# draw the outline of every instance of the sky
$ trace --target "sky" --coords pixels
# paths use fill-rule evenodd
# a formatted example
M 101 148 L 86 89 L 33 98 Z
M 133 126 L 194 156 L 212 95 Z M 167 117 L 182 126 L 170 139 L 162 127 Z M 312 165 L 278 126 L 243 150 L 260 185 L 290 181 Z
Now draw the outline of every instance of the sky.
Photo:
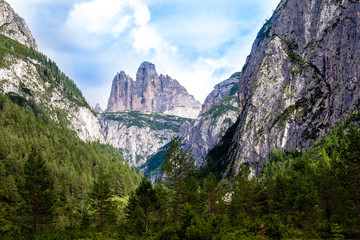
M 118 0 L 6 0 L 22 18 L 24 18 L 37 42 L 40 51 L 56 62 L 63 72 L 71 78 L 81 90 L 91 106 L 99 103 L 104 110 L 107 106 L 107 102 L 110 94 L 112 81 L 115 75 L 122 70 L 135 80 L 137 69 L 144 60 L 155 64 L 157 72 L 167 75 L 177 80 L 198 100 L 202 103 L 216 84 L 230 77 L 233 72 L 241 71 L 247 57 L 250 53 L 252 44 L 265 21 L 270 18 L 280 0 Z

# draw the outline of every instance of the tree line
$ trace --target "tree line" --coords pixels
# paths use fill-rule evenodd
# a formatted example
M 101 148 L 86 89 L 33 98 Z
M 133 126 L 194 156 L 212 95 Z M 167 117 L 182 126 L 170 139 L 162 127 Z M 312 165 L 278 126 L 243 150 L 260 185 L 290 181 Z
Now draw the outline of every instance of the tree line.
M 190 152 L 182 151 L 180 147 L 180 140 L 173 139 L 165 155 L 165 162 L 162 169 L 166 177 L 154 186 L 144 178 L 139 187 L 131 196 L 125 211 L 126 220 L 123 226 L 122 239 L 254 239 L 313 238 L 338 239 L 359 238 L 360 208 L 359 200 L 360 134 L 358 128 L 342 123 L 335 127 L 321 140 L 308 150 L 289 152 L 274 150 L 270 158 L 266 160 L 263 172 L 257 177 L 249 178 L 250 170 L 249 165 L 243 164 L 236 175 L 228 179 L 218 179 L 211 173 L 204 178 L 199 178 L 199 170 L 195 170 Z
M 30 108 L 26 110 L 10 101 L 7 96 L 1 95 L 0 101 L 0 234 L 3 239 L 152 239 L 268 239 L 291 238 L 331 238 L 336 239 L 359 238 L 360 204 L 359 190 L 360 157 L 360 132 L 354 125 L 342 123 L 335 127 L 310 149 L 290 152 L 274 150 L 266 163 L 261 175 L 249 179 L 250 168 L 244 163 L 237 174 L 227 179 L 218 179 L 211 173 L 207 175 L 201 174 L 201 169 L 195 168 L 191 152 L 182 150 L 180 139 L 173 139 L 164 155 L 165 163 L 161 166 L 165 177 L 154 186 L 150 181 L 139 175 L 125 163 L 116 149 L 106 145 L 85 143 L 78 139 L 75 132 L 52 120 L 39 110 L 35 112 Z

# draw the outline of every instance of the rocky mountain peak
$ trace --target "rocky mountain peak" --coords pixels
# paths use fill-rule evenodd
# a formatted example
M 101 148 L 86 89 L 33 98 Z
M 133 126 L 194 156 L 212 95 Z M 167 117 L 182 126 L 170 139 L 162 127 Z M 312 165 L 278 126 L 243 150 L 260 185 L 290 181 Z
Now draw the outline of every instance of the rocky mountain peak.
M 23 18 L 16 14 L 9 4 L 3 0 L 0 0 L 0 34 L 10 38 L 28 47 L 33 49 L 38 50 L 37 44 Z
M 238 88 L 238 84 L 240 75 L 239 71 L 238 73 L 234 73 L 230 78 L 214 86 L 214 90 L 207 96 L 202 106 L 202 111 L 201 109 L 200 115 L 204 113 L 210 109 L 212 107 L 220 102 L 223 98 L 223 97 L 237 94 Z
M 218 142 L 220 138 L 224 136 L 226 130 L 236 121 L 238 114 L 238 101 L 237 92 L 240 73 L 236 73 L 229 78 L 215 85 L 214 89 L 206 98 L 199 116 L 191 122 L 185 122 L 180 129 L 180 136 L 182 139 L 182 146 L 184 149 L 191 150 L 197 166 L 203 166 L 204 164 L 203 160 L 210 149 Z
M 196 101 L 179 82 L 166 75 L 161 74 L 160 76 L 157 74 L 154 63 L 147 62 L 143 62 L 138 69 L 136 76 L 136 81 L 134 81 L 122 71 L 118 74 L 114 78 L 108 104 L 107 111 L 115 111 L 132 110 L 152 112 L 177 115 L 183 117 L 193 118 L 197 117 L 201 106 L 200 102 Z
M 102 113 L 103 111 L 103 110 L 98 102 L 97 104 L 96 104 L 94 109 L 96 113 Z
M 148 62 L 144 61 L 146 62 L 141 63 L 140 67 L 138 69 L 138 73 L 145 72 L 152 72 L 157 74 L 155 69 L 155 65 L 152 63 Z

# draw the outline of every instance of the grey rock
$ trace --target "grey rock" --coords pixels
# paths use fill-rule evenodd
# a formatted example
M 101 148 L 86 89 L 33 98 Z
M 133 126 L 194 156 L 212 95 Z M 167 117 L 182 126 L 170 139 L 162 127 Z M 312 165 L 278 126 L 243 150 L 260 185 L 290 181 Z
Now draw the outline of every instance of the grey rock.
M 97 113 L 102 113 L 103 111 L 103 110 L 98 102 L 95 106 L 94 111 Z
M 223 136 L 228 128 L 235 123 L 238 115 L 238 106 L 237 89 L 239 78 L 239 74 L 233 74 L 230 78 L 216 85 L 213 90 L 206 98 L 199 117 L 191 122 L 185 122 L 180 129 L 180 136 L 182 139 L 182 147 L 187 150 L 191 150 L 197 166 L 203 166 L 204 162 L 203 161 L 208 152 Z
M 216 85 L 215 85 L 214 89 L 206 98 L 203 104 L 202 105 L 202 109 L 200 113 L 200 115 L 204 113 L 210 109 L 212 107 L 218 103 L 223 99 L 223 97 L 237 94 L 238 86 L 239 79 L 240 73 L 235 73 L 228 79 Z
M 360 60 L 360 2 L 348 0 L 339 1 L 317 0 L 308 1 L 298 0 L 282 0 L 271 18 L 260 31 L 253 45 L 251 53 L 243 68 L 239 83 L 239 100 L 240 114 L 236 124 L 207 156 L 206 162 L 216 161 L 220 163 L 219 170 L 224 177 L 237 172 L 242 163 L 248 163 L 251 167 L 253 175 L 259 174 L 262 170 L 265 158 L 271 154 L 272 149 L 297 150 L 310 147 L 314 140 L 318 140 L 336 124 L 358 110 L 360 93 L 359 79 L 360 73 L 358 64 Z M 220 157 L 217 152 L 225 153 Z
M 201 106 L 200 102 L 196 101 L 192 95 L 188 94 L 187 90 L 177 81 L 166 75 L 158 75 L 154 64 L 147 62 L 143 62 L 137 72 L 135 81 L 123 71 L 117 74 L 113 80 L 111 92 L 108 103 L 107 111 L 116 111 L 131 110 L 144 111 L 169 114 L 190 118 L 194 118 L 198 116 Z
M 48 67 L 42 62 L 32 58 L 20 57 L 23 53 L 15 54 L 9 52 L 1 59 L 2 63 L 0 69 L 0 93 L 16 96 L 28 101 L 32 101 L 46 110 L 46 112 L 53 120 L 58 121 L 58 112 L 64 113 L 68 121 L 68 127 L 76 132 L 78 137 L 85 141 L 91 142 L 95 141 L 105 143 L 105 139 L 100 127 L 98 120 L 91 110 L 86 101 L 80 93 L 80 99 L 75 99 L 63 94 L 65 87 L 61 83 L 57 83 L 53 75 L 44 76 L 44 70 Z M 37 50 L 36 43 L 22 18 L 18 16 L 6 2 L 0 0 L 0 33 L 23 44 L 27 47 L 31 47 Z M 48 72 L 52 71 L 47 68 Z
M 3 0 L 0 0 L 0 34 L 10 38 L 33 49 L 38 50 L 36 42 L 23 18 L 16 14 L 9 4 Z
M 144 164 L 145 162 L 155 154 L 174 137 L 179 136 L 179 128 L 184 122 L 190 120 L 177 116 L 155 113 L 135 111 L 120 111 L 118 112 L 105 112 L 98 115 L 99 122 L 108 142 L 120 151 L 129 164 L 137 167 Z

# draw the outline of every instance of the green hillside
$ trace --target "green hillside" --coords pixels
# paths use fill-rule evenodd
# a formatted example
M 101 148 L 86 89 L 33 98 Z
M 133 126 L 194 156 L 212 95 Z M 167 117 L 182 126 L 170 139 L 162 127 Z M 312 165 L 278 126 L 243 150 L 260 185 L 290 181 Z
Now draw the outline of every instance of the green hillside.
M 82 141 L 77 135 L 75 131 L 69 129 L 68 113 L 58 108 L 51 108 L 46 104 L 39 104 L 48 102 L 55 90 L 75 107 L 90 107 L 81 92 L 74 83 L 59 69 L 55 63 L 42 54 L 6 37 L 0 35 L 0 68 L 10 69 L 14 63 L 21 61 L 35 67 L 36 71 L 26 72 L 31 70 L 23 69 L 28 76 L 34 74 L 37 81 L 25 86 L 23 76 L 19 76 L 20 84 L 18 91 L 0 95 L 0 237 L 12 239 L 26 239 L 35 231 L 41 240 L 50 233 L 61 236 L 66 231 L 68 235 L 75 234 L 81 236 L 82 231 L 105 226 L 104 218 L 110 219 L 109 213 L 104 214 L 104 206 L 113 206 L 113 209 L 122 208 L 127 197 L 140 182 L 140 177 L 136 172 L 135 168 L 131 168 L 116 149 L 109 145 L 103 145 L 97 142 L 89 143 Z M 124 218 L 120 212 L 113 211 L 111 223 L 106 223 L 106 227 L 113 227 Z M 4 77 L 0 82 L 0 88 L 5 84 L 11 84 L 11 80 Z M 42 89 L 46 90 L 40 93 L 32 89 Z M 103 198 L 107 194 L 111 199 Z

